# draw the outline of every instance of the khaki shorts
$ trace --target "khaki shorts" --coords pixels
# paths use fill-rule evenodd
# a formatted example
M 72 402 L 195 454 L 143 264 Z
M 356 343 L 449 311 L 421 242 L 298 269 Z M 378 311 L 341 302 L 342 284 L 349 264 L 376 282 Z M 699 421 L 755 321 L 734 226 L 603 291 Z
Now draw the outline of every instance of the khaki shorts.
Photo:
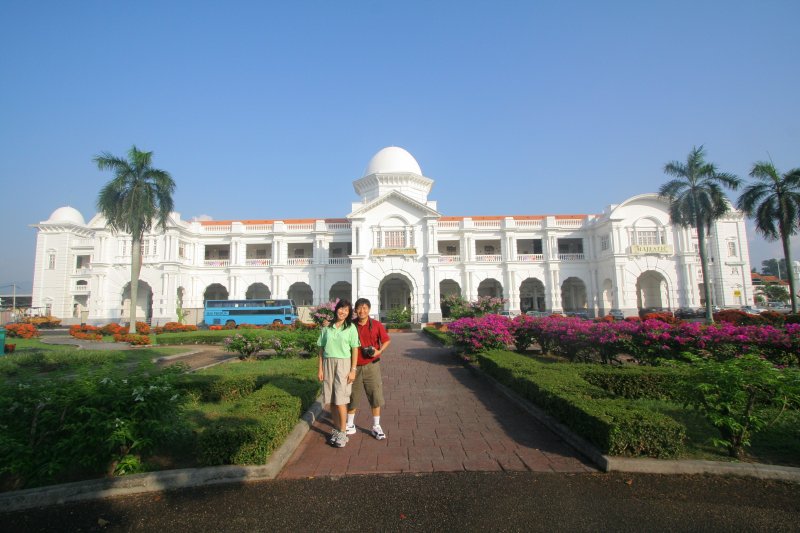
M 384 405 L 384 400 L 382 386 L 381 364 L 379 360 L 378 362 L 365 365 L 358 367 L 355 380 L 353 384 L 351 399 L 348 410 L 356 409 L 360 400 L 362 387 L 366 393 L 369 403 L 372 408 L 381 407 Z
M 323 404 L 342 405 L 349 403 L 352 389 L 352 384 L 347 382 L 347 377 L 350 371 L 351 365 L 351 358 L 341 358 L 323 357 Z

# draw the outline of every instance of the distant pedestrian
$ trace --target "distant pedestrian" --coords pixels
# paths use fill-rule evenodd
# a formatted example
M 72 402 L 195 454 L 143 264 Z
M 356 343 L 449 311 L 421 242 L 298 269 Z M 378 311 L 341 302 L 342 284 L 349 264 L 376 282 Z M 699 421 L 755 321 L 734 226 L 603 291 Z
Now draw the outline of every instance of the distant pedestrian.
M 360 298 L 355 302 L 356 324 L 361 347 L 358 351 L 357 371 L 348 408 L 346 434 L 353 434 L 357 431 L 354 422 L 358 402 L 361 395 L 362 385 L 371 407 L 373 418 L 371 433 L 378 441 L 387 438 L 380 425 L 381 408 L 384 404 L 381 369 L 380 364 L 381 358 L 391 341 L 389 336 L 383 324 L 377 320 L 370 319 L 371 302 L 365 298 Z
M 323 402 L 329 406 L 334 428 L 328 442 L 336 447 L 344 447 L 348 441 L 346 434 L 346 420 L 347 408 L 356 374 L 359 342 L 357 330 L 352 323 L 352 304 L 346 300 L 341 300 L 335 305 L 333 323 L 322 327 L 317 343 L 319 350 L 318 379 L 323 382 Z

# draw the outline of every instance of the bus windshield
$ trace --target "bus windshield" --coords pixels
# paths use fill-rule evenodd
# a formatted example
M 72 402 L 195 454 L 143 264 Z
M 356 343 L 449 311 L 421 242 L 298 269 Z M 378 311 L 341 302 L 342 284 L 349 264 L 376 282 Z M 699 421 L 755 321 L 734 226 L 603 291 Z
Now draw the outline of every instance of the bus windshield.
M 249 300 L 206 300 L 204 311 L 204 321 L 206 325 L 232 325 L 249 324 L 258 325 L 281 324 L 293 324 L 298 318 L 297 310 L 292 299 L 251 299 Z

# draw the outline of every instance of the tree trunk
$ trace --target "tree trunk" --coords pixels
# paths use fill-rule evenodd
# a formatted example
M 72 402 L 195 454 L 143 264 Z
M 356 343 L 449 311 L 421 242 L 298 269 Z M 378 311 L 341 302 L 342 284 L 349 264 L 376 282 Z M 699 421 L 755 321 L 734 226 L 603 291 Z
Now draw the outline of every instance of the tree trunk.
M 696 223 L 696 227 L 699 243 L 699 252 L 701 263 L 701 267 L 704 284 L 704 289 L 706 316 L 705 315 L 706 321 L 709 325 L 714 322 L 712 310 L 711 291 L 711 286 L 708 274 L 705 227 L 703 223 L 699 218 Z
M 790 237 L 788 232 L 781 231 L 782 239 L 782 243 L 786 265 L 786 269 L 789 285 L 791 312 L 796 315 L 797 312 L 797 300 L 795 283 L 794 270 L 791 256 Z
M 130 306 L 130 327 L 129 332 L 133 334 L 137 333 L 136 328 L 136 310 L 138 295 L 138 285 L 141 266 L 141 239 L 136 239 L 132 241 L 131 277 L 130 292 L 131 301 Z

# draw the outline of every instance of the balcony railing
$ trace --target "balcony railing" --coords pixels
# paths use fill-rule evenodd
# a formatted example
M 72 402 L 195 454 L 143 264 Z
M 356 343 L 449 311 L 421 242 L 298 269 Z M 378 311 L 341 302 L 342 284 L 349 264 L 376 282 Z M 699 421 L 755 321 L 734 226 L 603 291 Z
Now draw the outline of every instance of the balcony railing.
M 475 228 L 488 228 L 493 229 L 500 228 L 501 222 L 500 220 L 477 220 L 473 222 Z
M 231 264 L 229 259 L 206 259 L 203 264 L 207 267 L 227 267 Z
M 447 264 L 460 263 L 461 259 L 460 255 L 440 255 L 439 258 L 438 262 L 440 263 Z
M 351 224 L 349 223 L 327 223 L 326 226 L 328 230 L 350 230 L 351 228 Z
M 559 219 L 556 221 L 558 227 L 567 228 L 575 228 L 583 226 L 583 219 Z
M 332 258 L 328 258 L 328 265 L 346 265 L 351 264 L 351 259 L 348 257 L 330 257 Z
M 200 227 L 204 233 L 231 233 L 231 224 L 215 224 L 213 225 L 204 225 Z
M 270 258 L 248 258 L 244 261 L 246 266 L 268 266 L 272 263 Z
M 75 285 L 74 290 L 75 292 L 84 293 L 89 292 L 89 288 L 88 284 L 82 284 L 78 285 Z
M 312 258 L 288 258 L 286 263 L 290 266 L 309 266 L 312 262 Z
M 460 226 L 460 221 L 440 221 L 438 224 L 439 229 L 458 229 Z
M 300 223 L 298 224 L 286 224 L 286 231 L 310 231 L 314 229 L 314 223 Z
M 522 228 L 542 228 L 542 220 L 516 220 L 515 222 L 517 227 Z
M 575 261 L 584 260 L 586 256 L 582 253 L 565 253 L 561 254 L 558 254 L 558 259 L 562 261 Z
M 502 259 L 502 255 L 489 255 L 484 254 L 480 255 L 476 255 L 476 262 L 493 263 L 500 263 Z
M 540 262 L 544 260 L 543 254 L 518 254 L 517 257 L 518 261 L 533 262 Z
M 91 267 L 89 266 L 83 266 L 85 267 L 80 267 L 76 268 L 74 274 L 79 275 L 87 275 L 91 274 Z
M 245 224 L 245 231 L 248 232 L 257 233 L 272 232 L 273 230 L 273 224 L 269 223 L 263 224 Z

